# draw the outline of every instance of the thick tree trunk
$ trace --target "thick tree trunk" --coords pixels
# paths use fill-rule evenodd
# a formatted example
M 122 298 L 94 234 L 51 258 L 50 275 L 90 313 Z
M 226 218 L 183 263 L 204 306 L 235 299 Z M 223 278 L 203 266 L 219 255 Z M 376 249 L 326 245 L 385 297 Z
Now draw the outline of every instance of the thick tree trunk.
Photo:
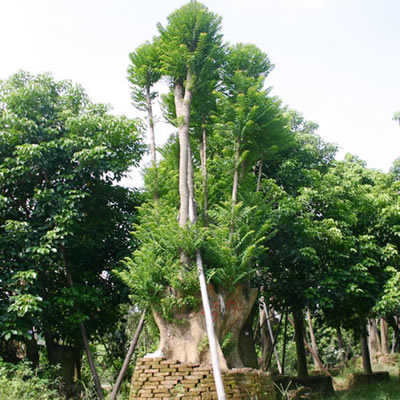
M 387 354 L 389 353 L 389 349 L 388 330 L 388 325 L 385 319 L 384 318 L 380 318 L 380 325 L 381 345 L 381 349 L 382 353 L 386 355 Z
M 361 345 L 362 355 L 363 367 L 364 373 L 368 374 L 372 374 L 371 360 L 370 355 L 368 344 L 368 341 L 365 333 L 364 332 L 361 336 Z
M 293 316 L 295 331 L 295 337 L 297 360 L 297 374 L 299 378 L 304 378 L 308 377 L 308 372 L 306 354 L 305 349 L 303 332 L 304 332 L 303 314 L 300 308 L 293 308 Z
M 176 111 L 179 127 L 179 140 L 180 148 L 179 171 L 179 186 L 180 202 L 179 223 L 180 227 L 184 228 L 188 222 L 195 223 L 197 218 L 194 196 L 193 177 L 191 154 L 191 149 L 189 135 L 190 111 L 192 96 L 192 84 L 193 77 L 189 68 L 187 73 L 185 90 L 180 82 L 175 82 L 175 99 Z M 219 400 L 225 400 L 226 397 L 221 374 L 218 349 L 219 345 L 215 336 L 213 323 L 207 290 L 201 255 L 199 249 L 196 252 L 196 263 L 197 267 L 206 328 L 210 351 L 213 370 L 214 380 L 216 385 L 217 395 Z M 181 263 L 186 266 L 189 262 L 188 255 L 181 251 Z
M 318 355 L 318 350 L 316 341 L 313 327 L 311 314 L 309 309 L 307 309 L 306 313 L 308 322 L 309 330 L 311 342 L 311 347 L 313 351 L 312 355 L 315 368 L 318 369 L 319 367 L 319 360 L 317 359 Z
M 80 377 L 81 357 L 81 350 L 71 346 L 61 345 L 54 342 L 51 334 L 47 331 L 44 332 L 45 341 L 49 362 L 52 365 L 60 364 L 61 368 L 61 379 L 67 391 L 71 391 L 71 389 Z
M 242 286 L 238 286 L 234 292 L 216 292 L 210 283 L 207 287 L 214 324 L 214 330 L 217 337 L 217 345 L 219 362 L 222 369 L 245 366 L 240 356 L 239 347 L 239 336 L 256 300 L 257 290 Z M 204 309 L 199 308 L 195 310 L 176 310 L 173 317 L 175 321 L 169 322 L 153 309 L 153 315 L 160 332 L 160 345 L 159 349 L 166 358 L 178 360 L 182 362 L 191 362 L 205 364 L 210 364 L 211 358 L 208 343 Z M 230 337 L 229 353 L 224 356 L 219 343 Z
M 193 173 L 192 154 L 190 142 L 189 141 L 188 154 L 188 176 L 187 174 L 188 180 L 189 202 L 189 219 L 191 223 L 195 223 L 197 220 L 197 210 L 196 203 L 194 195 L 194 178 Z
M 192 78 L 190 73 L 188 72 L 186 87 L 185 90 L 181 83 L 177 82 L 175 84 L 175 100 L 176 112 L 179 125 L 178 129 L 180 150 L 179 161 L 179 187 L 180 201 L 179 224 L 182 228 L 189 222 L 189 198 L 188 175 L 189 148 L 190 144 L 189 137 L 190 109 L 192 96 L 191 85 Z
M 240 333 L 239 338 L 239 354 L 244 366 L 257 369 L 258 367 L 258 361 L 255 346 L 253 330 L 253 322 L 257 315 L 259 308 L 257 303 L 255 302 L 251 311 Z

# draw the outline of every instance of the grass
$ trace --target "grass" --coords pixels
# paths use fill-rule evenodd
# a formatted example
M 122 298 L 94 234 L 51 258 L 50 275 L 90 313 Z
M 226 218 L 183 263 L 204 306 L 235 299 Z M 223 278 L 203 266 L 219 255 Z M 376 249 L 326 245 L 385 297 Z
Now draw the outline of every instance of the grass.
M 391 377 L 391 380 L 388 382 L 380 384 L 376 384 L 364 385 L 360 387 L 337 391 L 334 395 L 324 397 L 327 399 L 354 400 L 400 400 L 400 383 L 398 378 Z
M 334 378 L 335 393 L 333 395 L 321 397 L 321 399 L 340 400 L 400 400 L 400 389 L 399 364 L 398 355 L 397 355 L 382 356 L 384 355 L 378 356 L 373 361 L 373 372 L 384 371 L 388 371 L 390 375 L 390 381 L 377 384 L 372 383 L 358 387 L 349 387 L 349 375 L 356 372 L 362 372 L 361 363 L 360 359 L 356 360 L 355 363 L 343 371 L 342 374 Z

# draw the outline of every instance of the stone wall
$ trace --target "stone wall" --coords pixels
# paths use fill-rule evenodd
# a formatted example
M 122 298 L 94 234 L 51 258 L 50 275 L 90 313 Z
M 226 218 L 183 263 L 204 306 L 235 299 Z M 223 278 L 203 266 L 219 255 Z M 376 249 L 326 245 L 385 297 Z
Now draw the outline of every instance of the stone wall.
M 207 400 L 218 399 L 211 367 L 197 364 L 183 364 L 174 360 L 167 360 L 163 358 L 142 358 L 137 360 L 135 371 L 132 378 L 130 394 L 130 400 L 142 399 L 161 399 L 166 400 L 179 398 L 183 400 Z M 240 399 L 275 400 L 276 396 L 271 378 L 266 373 L 248 368 L 228 370 L 222 373 L 227 398 Z

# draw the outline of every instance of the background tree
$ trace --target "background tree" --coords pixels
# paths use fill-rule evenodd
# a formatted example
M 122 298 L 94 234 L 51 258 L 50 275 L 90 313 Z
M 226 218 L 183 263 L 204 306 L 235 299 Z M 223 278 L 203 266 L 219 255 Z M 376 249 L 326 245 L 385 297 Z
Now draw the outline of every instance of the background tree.
M 136 121 L 110 115 L 106 106 L 91 103 L 82 88 L 65 81 L 55 82 L 50 75 L 33 76 L 22 71 L 0 84 L 0 184 L 1 188 L 0 205 L 0 263 L 2 272 L 0 306 L 2 310 L 0 322 L 3 340 L 18 339 L 27 342 L 44 335 L 50 363 L 62 363 L 65 382 L 72 383 L 74 367 L 79 377 L 82 341 L 79 331 L 80 324 L 85 322 L 88 337 L 98 337 L 111 330 L 120 315 L 115 311 L 120 303 L 126 299 L 126 290 L 109 274 L 117 262 L 133 248 L 130 233 L 136 207 L 140 201 L 139 195 L 114 184 L 123 177 L 130 165 L 137 165 L 145 149 L 141 139 L 140 126 Z

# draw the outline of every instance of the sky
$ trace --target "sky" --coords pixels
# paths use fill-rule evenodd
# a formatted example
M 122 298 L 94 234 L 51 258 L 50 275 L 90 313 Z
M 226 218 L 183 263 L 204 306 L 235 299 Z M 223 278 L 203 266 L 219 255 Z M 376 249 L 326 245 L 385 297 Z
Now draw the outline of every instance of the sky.
M 400 125 L 392 120 L 394 112 L 400 111 L 400 24 L 398 20 L 400 13 L 400 0 L 202 0 L 203 4 L 222 17 L 222 31 L 225 41 L 232 43 L 252 43 L 268 54 L 275 67 L 265 82 L 284 104 L 302 113 L 306 119 L 319 123 L 318 133 L 326 141 L 336 143 L 339 147 L 338 159 L 349 151 L 366 161 L 368 167 L 388 171 L 394 160 L 400 156 Z M 138 115 L 131 104 L 129 83 L 126 78 L 130 52 L 157 34 L 157 21 L 165 26 L 168 15 L 187 2 L 180 0 L 0 0 L 0 79 L 4 79 L 21 69 L 34 73 L 51 72 L 56 80 L 68 79 L 83 86 L 93 101 L 111 104 L 114 113 L 133 117 Z M 162 143 L 174 129 L 160 122 L 157 127 L 158 143 Z

